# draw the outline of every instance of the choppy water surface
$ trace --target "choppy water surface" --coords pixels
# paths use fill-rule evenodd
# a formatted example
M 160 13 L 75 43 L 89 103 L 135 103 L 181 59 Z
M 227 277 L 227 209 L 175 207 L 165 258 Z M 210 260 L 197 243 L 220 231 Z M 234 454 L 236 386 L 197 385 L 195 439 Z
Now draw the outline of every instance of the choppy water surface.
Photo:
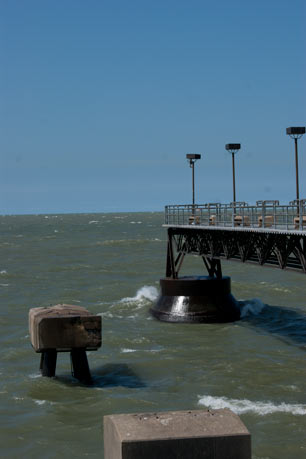
M 253 459 L 306 459 L 306 396 L 305 392 L 306 370 L 306 324 L 305 275 L 237 263 L 223 262 L 223 272 L 232 277 L 232 289 L 243 311 L 243 320 L 232 324 L 210 325 L 169 324 L 156 321 L 149 316 L 148 310 L 158 293 L 158 282 L 165 272 L 166 233 L 162 226 L 162 214 L 156 213 L 128 214 L 98 214 L 0 217 L 0 286 L 1 296 L 0 375 L 1 419 L 0 440 L 2 457 L 103 457 L 102 419 L 105 414 L 115 413 L 227 407 L 238 413 L 252 434 Z M 69 354 L 59 354 L 56 379 L 42 378 L 39 373 L 39 355 L 34 353 L 30 345 L 27 320 L 29 308 L 50 305 L 64 303 L 83 305 L 103 318 L 103 345 L 99 351 L 89 353 L 89 362 L 94 378 L 94 387 L 82 386 L 71 377 Z M 198 258 L 192 256 L 186 260 L 182 274 L 205 274 Z

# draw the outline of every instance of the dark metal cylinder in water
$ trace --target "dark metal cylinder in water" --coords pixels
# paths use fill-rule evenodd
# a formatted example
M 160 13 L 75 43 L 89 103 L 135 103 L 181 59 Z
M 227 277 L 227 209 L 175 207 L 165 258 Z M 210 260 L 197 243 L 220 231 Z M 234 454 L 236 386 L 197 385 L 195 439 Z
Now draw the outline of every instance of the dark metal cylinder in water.
M 177 279 L 167 278 L 160 279 L 161 292 L 155 304 L 151 307 L 150 311 L 153 316 L 161 321 L 189 323 L 221 323 L 234 321 L 240 319 L 240 312 L 237 303 L 231 293 L 231 278 L 226 276 L 219 278 L 204 276 L 199 277 L 182 277 Z

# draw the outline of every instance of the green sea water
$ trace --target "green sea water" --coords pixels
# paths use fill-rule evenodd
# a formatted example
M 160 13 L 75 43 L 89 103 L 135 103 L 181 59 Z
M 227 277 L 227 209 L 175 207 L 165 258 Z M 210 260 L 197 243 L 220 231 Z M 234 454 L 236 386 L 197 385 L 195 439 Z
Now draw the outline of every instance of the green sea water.
M 148 310 L 157 297 L 160 277 L 165 275 L 166 243 L 166 230 L 162 228 L 163 217 L 161 213 L 129 213 L 123 214 L 103 214 L 8 216 L 0 216 L 0 291 L 1 297 L 0 320 L 0 423 L 1 458 L 49 458 L 82 457 L 103 458 L 103 415 L 117 413 L 229 407 L 238 414 L 252 434 L 253 459 L 306 459 L 306 318 L 305 275 L 235 262 L 223 262 L 223 273 L 232 277 L 232 292 L 241 306 L 242 320 L 228 324 L 168 324 L 151 319 Z M 31 347 L 28 329 L 28 310 L 33 307 L 54 305 L 60 303 L 81 305 L 102 316 L 102 348 L 87 354 L 94 381 L 91 387 L 80 384 L 71 375 L 69 354 L 59 354 L 56 379 L 42 378 L 39 372 L 39 356 Z M 184 262 L 182 274 L 205 274 L 202 261 L 191 255 Z

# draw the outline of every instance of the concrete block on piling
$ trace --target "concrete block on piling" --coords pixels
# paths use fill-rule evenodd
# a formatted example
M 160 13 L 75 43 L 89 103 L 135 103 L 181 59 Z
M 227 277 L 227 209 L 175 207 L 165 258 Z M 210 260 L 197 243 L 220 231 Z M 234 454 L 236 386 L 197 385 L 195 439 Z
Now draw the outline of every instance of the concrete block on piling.
M 105 459 L 189 459 L 251 459 L 251 436 L 239 417 L 228 409 L 220 410 L 203 410 L 132 414 L 121 414 L 104 416 L 104 455 Z
M 55 349 L 58 351 L 70 351 L 76 348 L 82 348 L 86 350 L 97 350 L 101 345 L 101 317 L 92 314 L 84 307 L 72 305 L 61 304 L 50 307 L 31 308 L 29 312 L 29 327 L 31 343 L 36 352 L 42 352 L 49 349 Z

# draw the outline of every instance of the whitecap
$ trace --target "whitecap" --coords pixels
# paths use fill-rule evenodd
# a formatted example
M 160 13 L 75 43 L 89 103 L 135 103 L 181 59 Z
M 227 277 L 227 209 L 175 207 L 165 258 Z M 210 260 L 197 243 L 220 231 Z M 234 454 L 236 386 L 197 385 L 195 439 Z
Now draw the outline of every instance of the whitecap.
M 291 291 L 289 289 L 276 287 L 273 289 L 278 292 L 291 293 Z
M 254 315 L 259 315 L 265 307 L 265 304 L 259 299 L 255 298 L 250 300 L 245 301 L 241 301 L 239 302 L 240 310 L 240 317 L 243 318 Z
M 5 287 L 7 287 L 11 284 L 0 284 L 0 286 Z
M 99 222 L 99 221 L 92 220 L 91 222 L 90 220 L 88 224 L 95 224 Z
M 230 399 L 223 397 L 204 396 L 200 398 L 198 404 L 213 409 L 222 409 L 227 408 L 231 410 L 238 415 L 248 413 L 254 413 L 261 416 L 277 413 L 289 413 L 295 415 L 306 415 L 306 405 L 300 404 L 292 404 L 283 402 L 279 404 L 275 404 L 271 402 L 252 401 L 245 399 Z
M 105 313 L 100 313 L 96 314 L 99 315 L 104 318 L 106 317 L 108 318 L 112 318 L 114 317 L 112 313 L 108 312 L 103 312 Z
M 121 349 L 121 353 L 132 353 L 137 351 L 135 349 L 123 348 Z
M 41 376 L 41 374 L 39 373 L 37 374 L 31 374 L 28 376 L 32 379 L 40 378 Z
M 38 405 L 42 405 L 46 403 L 46 400 L 34 400 L 34 402 Z
M 120 303 L 132 303 L 141 301 L 145 300 L 154 301 L 157 299 L 158 295 L 158 291 L 156 287 L 152 286 L 143 286 L 137 291 L 135 296 L 133 297 L 128 297 L 121 299 Z
M 6 274 L 7 274 L 7 271 L 5 270 L 1 270 L 0 273 L 1 275 Z

